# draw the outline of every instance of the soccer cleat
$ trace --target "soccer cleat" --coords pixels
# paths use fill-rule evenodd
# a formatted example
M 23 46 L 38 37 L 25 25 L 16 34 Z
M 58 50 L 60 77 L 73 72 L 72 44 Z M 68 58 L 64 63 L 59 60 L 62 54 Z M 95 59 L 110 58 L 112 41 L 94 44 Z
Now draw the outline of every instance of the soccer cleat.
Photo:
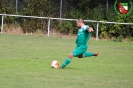
M 83 54 L 82 54 L 77 57 L 79 58 L 83 58 Z
M 98 52 L 96 52 L 95 51 L 94 56 L 98 56 Z

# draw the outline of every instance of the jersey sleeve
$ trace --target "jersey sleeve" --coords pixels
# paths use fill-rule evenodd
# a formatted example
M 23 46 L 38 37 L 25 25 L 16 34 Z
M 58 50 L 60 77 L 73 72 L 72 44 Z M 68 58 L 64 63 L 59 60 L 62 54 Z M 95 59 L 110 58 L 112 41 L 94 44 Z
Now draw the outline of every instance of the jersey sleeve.
M 85 30 L 86 30 L 90 27 L 87 25 L 86 25 L 82 28 Z

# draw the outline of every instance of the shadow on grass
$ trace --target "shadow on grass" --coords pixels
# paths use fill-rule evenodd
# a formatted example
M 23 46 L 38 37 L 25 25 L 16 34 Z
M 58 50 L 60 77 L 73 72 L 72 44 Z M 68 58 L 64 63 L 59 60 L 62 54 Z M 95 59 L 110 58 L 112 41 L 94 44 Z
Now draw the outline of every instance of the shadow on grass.
M 78 69 L 80 68 L 72 67 L 67 67 L 65 68 L 63 69 Z

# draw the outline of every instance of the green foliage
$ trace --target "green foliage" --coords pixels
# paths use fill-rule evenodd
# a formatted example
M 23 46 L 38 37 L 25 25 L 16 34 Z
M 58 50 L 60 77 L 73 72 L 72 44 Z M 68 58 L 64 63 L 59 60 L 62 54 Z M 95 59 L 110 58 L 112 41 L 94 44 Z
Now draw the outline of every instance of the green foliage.
M 99 4 L 96 8 L 94 8 L 91 10 L 91 13 L 88 13 L 88 14 L 92 20 L 98 20 L 99 22 L 100 20 L 104 20 L 105 19 L 105 11 L 106 9 L 104 8 L 104 5 Z M 89 14 L 90 14 L 90 15 Z
M 99 37 L 102 38 L 107 38 L 108 36 L 108 32 L 107 28 L 108 30 L 107 26 L 108 28 L 107 24 L 102 23 L 100 29 L 100 33 Z
M 115 0 L 108 0 L 109 4 L 108 10 L 106 7 L 106 0 L 75 0 L 63 0 L 63 6 L 62 17 L 75 19 L 82 18 L 88 20 L 96 20 L 100 21 L 104 20 L 109 21 L 119 22 L 130 23 L 128 22 L 133 23 L 133 13 L 125 17 L 122 17 L 116 14 L 113 7 Z M 15 7 L 15 1 L 13 0 L 1 0 L 0 7 L 0 13 L 11 14 L 18 14 L 34 16 L 56 17 L 59 17 L 60 9 L 60 2 L 55 0 L 20 0 L 18 4 L 18 12 L 16 12 Z M 99 26 L 99 37 L 102 38 L 118 38 L 121 34 L 123 38 L 129 38 L 133 37 L 133 25 L 128 25 L 112 24 L 108 24 L 100 23 Z M 10 17 L 5 17 L 4 19 L 4 23 L 8 25 L 12 24 L 19 23 L 22 28 L 24 32 L 35 32 L 36 30 L 40 30 L 43 32 L 47 31 L 47 21 L 42 19 L 33 19 L 25 18 L 25 19 Z M 51 29 L 53 29 L 61 33 L 66 34 L 76 34 L 77 30 L 76 26 L 74 22 L 66 21 L 62 21 L 61 23 L 58 21 L 51 21 Z M 85 23 L 88 24 L 94 28 L 95 31 L 96 29 L 96 23 Z M 95 34 L 97 33 L 93 33 L 93 36 L 97 35 Z
M 71 34 L 75 34 L 77 31 L 75 27 L 75 24 L 73 22 L 65 21 L 61 21 L 60 26 L 60 32 L 64 34 L 68 34 L 66 35 Z
M 119 36 L 112 41 L 118 42 L 122 42 L 123 37 L 122 36 L 121 34 L 120 36 Z
M 114 25 L 113 30 L 114 31 L 114 35 L 117 37 L 119 36 L 122 35 L 123 37 L 129 37 L 133 35 L 133 30 L 132 30 L 132 26 L 129 26 L 129 25 L 120 25 L 120 24 L 116 24 Z M 117 16 L 114 19 L 115 21 L 117 21 L 117 22 L 123 22 L 124 23 L 124 22 L 129 22 L 132 23 L 133 22 L 132 19 L 130 18 L 130 21 L 127 21 L 128 17 L 126 18 L 125 17 Z M 129 16 L 130 17 L 130 16 Z

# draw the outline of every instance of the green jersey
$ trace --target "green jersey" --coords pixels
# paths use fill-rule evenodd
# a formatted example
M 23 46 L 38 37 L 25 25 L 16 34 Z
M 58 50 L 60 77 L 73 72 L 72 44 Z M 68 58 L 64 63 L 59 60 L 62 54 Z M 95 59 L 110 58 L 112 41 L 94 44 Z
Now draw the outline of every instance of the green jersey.
M 77 47 L 82 46 L 83 46 L 87 47 L 87 43 L 90 37 L 90 32 L 88 32 L 88 30 L 89 26 L 87 25 L 85 25 L 81 27 L 78 31 L 77 37 L 76 41 Z

